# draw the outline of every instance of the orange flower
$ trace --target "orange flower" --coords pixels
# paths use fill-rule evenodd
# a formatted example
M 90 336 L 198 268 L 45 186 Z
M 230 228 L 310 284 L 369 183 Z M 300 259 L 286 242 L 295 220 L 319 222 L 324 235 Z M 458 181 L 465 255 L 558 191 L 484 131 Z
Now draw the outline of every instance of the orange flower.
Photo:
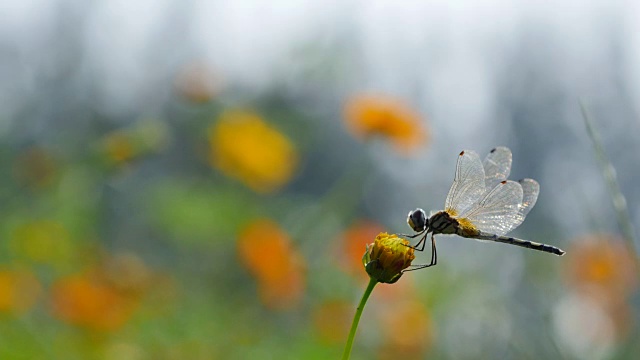
M 40 294 L 41 290 L 41 286 L 38 280 L 30 271 L 24 270 L 16 270 L 2 269 L 0 272 L 0 312 L 22 313 L 32 308 Z
M 596 234 L 584 236 L 573 241 L 565 269 L 567 278 L 576 295 L 567 298 L 582 304 L 591 304 L 599 310 L 606 321 L 610 324 L 609 335 L 612 339 L 619 340 L 625 337 L 633 326 L 633 316 L 628 316 L 631 312 L 628 296 L 636 290 L 637 286 L 636 259 L 623 240 L 618 236 L 606 234 Z M 582 327 L 580 321 L 576 320 L 570 326 Z M 577 306 L 575 311 L 588 311 L 583 307 Z M 566 317 L 570 315 L 559 315 Z
M 408 277 L 390 286 L 381 286 L 378 290 L 375 307 L 382 310 L 373 312 L 382 332 L 383 344 L 377 352 L 380 359 L 409 358 L 407 359 L 423 358 L 426 351 L 430 349 L 434 342 L 436 331 L 428 309 L 423 300 L 418 297 L 414 277 Z M 392 308 L 394 311 L 385 311 Z
M 256 277 L 258 282 L 260 297 L 264 304 L 272 308 L 287 308 L 295 306 L 302 298 L 304 287 L 305 276 L 302 256 L 293 248 L 289 236 L 275 223 L 269 220 L 259 220 L 248 225 L 241 233 L 238 240 L 238 250 L 240 259 L 252 275 Z
M 65 278 L 54 285 L 52 297 L 54 314 L 61 319 L 75 325 L 83 326 L 95 330 L 113 330 L 122 326 L 130 317 L 132 308 L 130 303 L 121 295 L 108 285 L 93 278 L 89 273 Z
M 264 193 L 274 191 L 286 184 L 292 177 L 298 161 L 298 157 L 294 147 L 289 139 L 268 124 L 257 113 L 236 110 L 223 113 L 216 124 L 209 129 L 210 157 L 211 164 L 228 176 L 238 179 L 255 191 Z
M 57 165 L 53 156 L 42 148 L 36 147 L 32 147 L 27 150 L 16 158 L 13 167 L 13 174 L 16 180 L 33 188 L 44 188 L 52 184 L 56 177 L 57 169 Z
M 604 300 L 613 300 L 617 298 L 623 298 L 637 288 L 636 264 L 633 256 L 621 238 L 611 235 L 601 234 L 603 235 L 589 235 L 575 240 L 572 245 L 571 254 L 567 263 L 567 275 L 571 285 L 577 289 L 591 294 Z
M 360 95 L 348 100 L 345 106 L 344 115 L 347 127 L 354 136 L 365 140 L 377 135 L 387 138 L 394 143 L 399 150 L 407 152 L 428 141 L 428 135 L 421 121 L 420 116 L 399 100 L 380 96 Z
M 353 315 L 353 304 L 340 300 L 331 300 L 323 303 L 315 310 L 313 317 L 314 325 L 320 339 L 327 343 L 333 344 L 342 343 L 348 334 L 351 319 Z
M 140 259 L 131 254 L 125 254 L 103 259 L 99 267 L 60 279 L 53 285 L 52 294 L 52 311 L 55 316 L 67 322 L 90 330 L 113 331 L 123 326 L 131 317 L 139 305 L 143 292 L 147 290 L 150 278 L 150 272 Z
M 380 224 L 367 220 L 360 220 L 346 230 L 338 239 L 340 245 L 336 257 L 340 262 L 341 267 L 346 271 L 357 276 L 361 276 L 364 281 L 369 279 L 362 270 L 362 257 L 363 251 L 366 247 L 378 234 L 384 230 Z
M 423 358 L 425 352 L 432 346 L 434 335 L 434 331 L 432 321 L 426 308 L 421 301 L 409 298 L 410 299 L 403 299 L 392 304 L 394 311 L 380 311 L 381 327 L 384 333 L 382 337 L 385 340 L 381 349 L 377 352 L 380 359 L 417 358 Z
M 126 163 L 131 160 L 136 156 L 137 151 L 131 138 L 125 131 L 115 131 L 104 137 L 104 149 L 107 156 L 110 161 L 116 164 Z

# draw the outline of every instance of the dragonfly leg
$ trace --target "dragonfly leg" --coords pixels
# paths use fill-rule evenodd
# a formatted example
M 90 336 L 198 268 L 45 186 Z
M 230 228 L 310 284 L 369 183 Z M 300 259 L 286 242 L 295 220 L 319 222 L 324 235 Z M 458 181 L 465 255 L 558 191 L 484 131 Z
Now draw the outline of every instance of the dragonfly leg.
M 403 274 L 405 272 L 418 270 L 434 266 L 437 264 L 437 251 L 435 243 L 435 238 L 433 233 L 431 236 L 432 252 L 431 264 L 419 265 L 410 265 L 410 268 L 408 269 L 403 270 Z M 423 249 L 426 242 L 427 241 L 423 241 L 426 239 L 426 233 L 425 236 L 421 240 L 423 246 L 422 247 Z
M 410 247 L 417 251 L 423 251 L 426 243 L 426 241 L 425 241 L 428 234 L 428 230 L 426 233 L 424 231 L 419 233 L 415 236 L 420 235 L 424 235 L 415 246 L 408 245 L 404 245 Z
M 409 235 L 411 234 L 403 234 L 401 233 L 397 234 L 398 236 L 403 237 L 412 238 L 412 239 L 417 237 L 423 234 L 425 230 L 422 231 L 415 234 Z
M 403 237 L 413 238 L 412 239 L 417 237 L 418 236 L 424 235 L 417 244 L 413 246 L 411 245 L 404 245 L 418 251 L 423 251 L 424 249 L 424 243 L 426 236 L 426 232 L 428 233 L 427 229 L 424 230 L 412 235 L 402 234 L 396 234 Z
M 436 247 L 434 234 L 432 233 L 431 237 L 432 251 L 432 257 L 431 264 L 428 266 L 433 266 L 437 264 L 437 249 Z

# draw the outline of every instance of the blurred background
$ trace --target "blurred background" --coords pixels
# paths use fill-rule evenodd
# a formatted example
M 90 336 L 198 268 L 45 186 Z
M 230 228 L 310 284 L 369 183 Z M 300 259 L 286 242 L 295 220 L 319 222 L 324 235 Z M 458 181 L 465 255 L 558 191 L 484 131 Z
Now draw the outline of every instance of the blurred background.
M 555 245 L 568 251 L 563 258 L 510 246 L 439 236 L 438 266 L 406 275 L 395 285 L 378 285 L 364 311 L 352 355 L 354 359 L 451 359 L 501 358 L 630 359 L 640 357 L 636 254 L 626 242 L 580 111 L 580 100 L 587 106 L 626 199 L 633 229 L 638 230 L 640 190 L 636 185 L 640 163 L 640 7 L 636 1 L 563 1 L 559 3 L 499 0 L 402 2 L 370 1 L 139 1 L 5 0 L 0 7 L 0 329 L 0 359 L 339 359 L 355 309 L 367 281 L 360 258 L 380 231 L 407 233 L 406 214 L 418 206 L 428 211 L 441 209 L 453 178 L 458 152 L 467 148 L 483 156 L 497 144 L 512 148 L 514 159 L 511 178 L 533 177 L 542 185 L 538 203 L 514 236 Z M 428 263 L 430 255 L 422 252 L 413 263 Z

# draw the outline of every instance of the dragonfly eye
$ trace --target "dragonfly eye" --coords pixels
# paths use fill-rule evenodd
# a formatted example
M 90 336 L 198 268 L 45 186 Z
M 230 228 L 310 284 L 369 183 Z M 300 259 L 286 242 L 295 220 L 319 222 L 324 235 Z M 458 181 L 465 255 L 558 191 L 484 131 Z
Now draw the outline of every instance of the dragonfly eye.
M 410 227 L 416 232 L 420 232 L 426 229 L 428 222 L 424 210 L 418 208 L 412 211 L 408 215 L 407 222 Z

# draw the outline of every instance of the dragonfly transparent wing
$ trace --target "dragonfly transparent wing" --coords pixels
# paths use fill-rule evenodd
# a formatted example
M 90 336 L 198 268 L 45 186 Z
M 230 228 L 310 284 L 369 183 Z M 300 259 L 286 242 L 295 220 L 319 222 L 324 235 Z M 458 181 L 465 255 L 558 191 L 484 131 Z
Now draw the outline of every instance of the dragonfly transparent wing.
M 456 169 L 455 177 L 445 203 L 445 210 L 450 212 L 454 215 L 459 214 L 464 212 L 480 200 L 485 192 L 485 178 L 483 165 L 477 153 L 470 151 L 462 151 L 459 156 Z
M 522 203 L 519 208 L 519 212 L 525 217 L 533 207 L 536 203 L 540 189 L 539 185 L 536 180 L 530 179 L 523 179 L 519 181 L 519 182 L 522 187 L 523 191 L 523 199 Z
M 483 164 L 485 173 L 485 183 L 486 191 L 490 191 L 497 185 L 508 178 L 510 172 L 512 161 L 512 152 L 506 147 L 500 146 L 491 150 L 484 160 Z
M 526 216 L 536 203 L 539 192 L 539 184 L 535 180 L 531 179 L 523 179 L 518 181 L 522 188 L 523 192 L 523 198 L 522 202 L 518 207 L 518 212 L 522 219 L 518 222 L 513 222 L 510 228 L 506 230 L 505 234 L 506 233 L 510 232 L 520 225 Z
M 523 202 L 523 189 L 520 183 L 513 181 L 503 181 L 486 194 L 484 198 L 465 212 L 461 213 L 459 217 L 468 219 L 479 230 L 483 232 L 502 236 L 522 223 L 524 216 L 520 210 Z

